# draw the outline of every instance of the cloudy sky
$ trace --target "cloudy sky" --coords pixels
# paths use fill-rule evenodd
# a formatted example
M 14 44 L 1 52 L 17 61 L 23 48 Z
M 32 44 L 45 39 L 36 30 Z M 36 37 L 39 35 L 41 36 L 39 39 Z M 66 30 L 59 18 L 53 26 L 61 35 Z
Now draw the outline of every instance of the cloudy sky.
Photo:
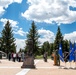
M 25 42 L 26 36 L 29 30 L 29 29 L 31 26 L 32 21 L 35 21 L 35 23 L 37 27 L 39 35 L 41 35 L 41 38 L 40 36 L 39 40 L 42 44 L 45 41 L 53 42 L 54 41 L 57 30 L 57 27 L 60 26 L 62 34 L 63 34 L 65 40 L 66 39 L 73 41 L 76 41 L 76 0 L 0 0 L 0 32 L 1 32 L 3 28 L 7 21 L 8 20 L 10 21 L 13 31 L 14 36 L 16 40 L 17 50 L 18 52 L 19 48 L 24 48 L 25 44 Z

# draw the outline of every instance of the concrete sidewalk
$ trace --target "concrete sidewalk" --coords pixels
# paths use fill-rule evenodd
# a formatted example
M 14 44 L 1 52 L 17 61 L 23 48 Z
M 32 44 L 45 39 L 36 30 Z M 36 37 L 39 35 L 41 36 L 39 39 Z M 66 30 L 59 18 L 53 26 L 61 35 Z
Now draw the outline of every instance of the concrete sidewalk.
M 0 66 L 0 75 L 62 75 L 60 74 L 65 75 L 76 75 L 76 70 L 70 69 L 63 69 L 59 69 L 59 66 L 53 66 L 53 62 L 54 63 L 51 59 L 48 59 L 48 62 L 44 62 L 42 59 L 38 60 L 36 58 L 35 62 L 37 62 L 36 65 L 36 69 L 21 69 L 21 67 L 23 63 L 24 62 L 14 62 L 6 60 L 0 60 L 1 61 Z M 66 65 L 62 62 L 61 63 L 62 68 Z M 65 64 L 68 65 L 66 67 L 70 68 L 68 67 L 70 67 L 70 64 L 69 63 Z M 73 68 L 75 64 L 72 62 L 71 66 L 72 65 Z
M 72 69 L 62 69 L 65 67 L 65 63 L 61 62 L 61 68 L 58 66 L 53 66 L 53 62 L 54 63 L 51 59 L 48 59 L 48 62 L 43 62 L 45 61 L 41 60 L 36 64 L 36 69 L 32 69 L 26 74 L 24 75 L 76 75 L 76 70 Z M 70 66 L 69 62 L 68 64 L 67 62 L 66 67 L 69 68 Z M 75 64 L 73 63 L 71 65 L 73 68 Z
M 1 61 L 0 66 L 0 75 L 16 75 L 19 71 L 23 70 L 21 68 L 22 62 L 18 62 L 8 61 L 7 59 L 3 59 L 1 60 L 0 61 Z

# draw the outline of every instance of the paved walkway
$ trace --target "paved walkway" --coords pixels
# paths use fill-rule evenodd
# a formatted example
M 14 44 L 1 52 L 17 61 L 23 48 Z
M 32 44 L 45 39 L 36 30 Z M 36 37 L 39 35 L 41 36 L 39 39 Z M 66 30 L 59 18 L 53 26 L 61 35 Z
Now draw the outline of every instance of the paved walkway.
M 21 69 L 21 67 L 23 63 L 24 62 L 14 62 L 6 60 L 0 60 L 1 61 L 0 66 L 0 75 L 76 75 L 76 70 L 73 69 L 63 69 L 65 65 L 65 64 L 61 62 L 61 70 L 59 66 L 53 66 L 53 61 L 50 59 L 48 59 L 48 62 L 44 62 L 41 58 L 40 60 L 35 60 L 36 69 Z M 71 65 L 74 69 L 75 64 L 76 63 L 72 63 Z M 69 62 L 68 64 L 67 62 L 66 67 L 68 67 L 69 68 L 70 66 Z
M 5 59 L 1 60 L 0 61 L 1 61 L 0 66 L 0 75 L 16 75 L 19 71 L 23 70 L 20 68 L 22 64 L 22 62 L 18 63 L 20 62 L 15 62 L 9 61 Z
M 61 62 L 61 67 L 57 66 L 53 66 L 53 61 L 49 59 L 48 58 L 48 62 L 43 62 L 45 61 L 41 60 L 36 64 L 36 69 L 32 69 L 26 74 L 24 75 L 76 75 L 76 70 L 72 69 L 69 69 L 70 65 L 71 64 L 67 63 L 66 66 L 68 69 L 64 69 L 65 65 L 65 63 Z M 71 66 L 74 67 L 74 63 L 72 63 Z

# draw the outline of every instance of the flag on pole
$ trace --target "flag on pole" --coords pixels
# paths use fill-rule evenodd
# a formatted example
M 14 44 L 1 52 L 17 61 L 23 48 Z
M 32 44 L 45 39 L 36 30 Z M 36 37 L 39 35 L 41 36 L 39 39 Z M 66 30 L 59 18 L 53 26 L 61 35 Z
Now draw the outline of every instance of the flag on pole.
M 74 55 L 73 57 L 74 52 L 74 48 L 72 47 L 72 43 L 70 41 L 70 46 L 69 57 L 69 59 L 70 63 L 73 59 L 74 61 Z
M 62 48 L 61 44 L 59 44 L 59 48 L 58 53 L 61 61 L 64 61 L 63 57 Z
M 73 53 L 74 58 L 74 62 L 76 62 L 76 43 L 74 43 L 74 55 Z

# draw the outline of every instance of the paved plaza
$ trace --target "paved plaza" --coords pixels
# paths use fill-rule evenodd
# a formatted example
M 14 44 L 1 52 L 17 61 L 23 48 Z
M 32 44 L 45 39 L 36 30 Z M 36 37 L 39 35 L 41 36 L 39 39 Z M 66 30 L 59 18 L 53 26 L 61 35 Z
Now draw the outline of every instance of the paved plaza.
M 1 60 L 0 61 L 1 61 L 0 64 L 0 75 L 76 75 L 76 70 L 74 69 L 70 69 L 69 70 L 70 65 L 69 61 L 67 64 L 66 62 L 66 66 L 68 69 L 64 69 L 65 65 L 65 63 L 61 62 L 61 67 L 57 66 L 54 66 L 53 64 L 54 62 L 50 59 L 49 58 L 47 62 L 45 62 L 41 59 L 39 59 L 37 60 L 36 58 L 35 63 L 36 69 L 21 69 L 21 67 L 23 63 L 24 62 L 16 62 L 8 61 L 7 59 L 3 59 Z M 73 61 L 71 64 L 72 68 L 74 68 L 75 67 L 75 63 Z

